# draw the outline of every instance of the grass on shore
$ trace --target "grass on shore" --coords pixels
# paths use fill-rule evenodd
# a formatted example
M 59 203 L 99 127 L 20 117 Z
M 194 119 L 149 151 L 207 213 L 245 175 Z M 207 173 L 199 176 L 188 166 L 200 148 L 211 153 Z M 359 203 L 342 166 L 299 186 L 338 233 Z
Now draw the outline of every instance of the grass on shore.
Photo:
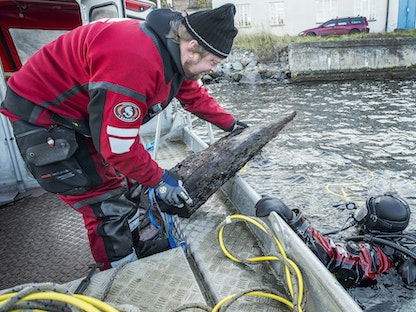
M 243 34 L 238 34 L 234 41 L 233 49 L 237 51 L 248 51 L 252 52 L 260 58 L 260 60 L 272 60 L 275 56 L 277 51 L 284 50 L 286 49 L 289 43 L 304 42 L 329 41 L 351 40 L 355 40 L 363 38 L 374 38 L 391 37 L 416 36 L 416 30 L 403 30 L 403 31 L 384 33 L 368 33 L 370 34 L 363 33 L 351 35 L 321 37 L 299 36 L 280 36 L 267 33 L 249 34 L 251 35 Z

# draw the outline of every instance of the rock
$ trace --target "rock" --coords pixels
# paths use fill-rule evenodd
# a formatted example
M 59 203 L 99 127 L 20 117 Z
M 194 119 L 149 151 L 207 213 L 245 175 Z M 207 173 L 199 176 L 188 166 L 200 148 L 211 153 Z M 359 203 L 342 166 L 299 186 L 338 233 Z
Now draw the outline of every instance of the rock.
M 240 60 L 240 64 L 241 63 L 243 67 L 247 67 L 252 61 L 252 59 L 248 57 L 244 57 Z
M 251 52 L 246 51 L 242 52 L 232 51 L 228 57 L 218 66 L 217 72 L 206 75 L 202 78 L 202 82 L 209 84 L 223 82 L 234 82 L 255 84 L 265 81 L 288 83 L 288 79 L 290 79 L 290 71 L 288 65 L 288 58 L 287 51 L 276 51 L 275 59 L 267 63 L 261 63 L 258 56 Z

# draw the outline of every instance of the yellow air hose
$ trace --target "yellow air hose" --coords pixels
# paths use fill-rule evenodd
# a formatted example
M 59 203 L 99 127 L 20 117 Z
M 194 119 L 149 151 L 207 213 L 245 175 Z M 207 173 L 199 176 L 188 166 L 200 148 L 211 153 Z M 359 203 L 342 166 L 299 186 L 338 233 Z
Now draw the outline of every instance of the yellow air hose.
M 372 171 L 365 167 L 357 164 L 352 164 L 352 166 L 359 168 L 363 170 L 367 171 L 370 176 L 369 180 L 357 182 L 350 182 L 330 183 L 326 185 L 326 188 L 328 192 L 335 196 L 340 197 L 347 203 L 351 202 L 350 198 L 347 196 L 344 187 L 347 186 L 352 186 L 364 184 L 374 179 L 374 174 Z M 332 186 L 333 187 L 337 185 L 340 189 L 340 193 L 331 190 Z
M 56 301 L 66 303 L 78 308 L 84 311 L 89 312 L 98 312 L 102 311 L 107 312 L 118 312 L 118 310 L 106 303 L 95 298 L 83 295 L 75 294 L 74 295 L 68 294 L 59 293 L 59 292 L 48 291 L 46 292 L 40 292 L 32 293 L 21 298 L 18 298 L 18 302 L 22 301 L 27 302 L 27 301 L 44 300 Z M 2 307 L 8 303 L 6 302 L 18 294 L 17 292 L 13 292 L 0 295 L 0 311 L 10 311 L 15 310 L 13 306 L 9 309 L 3 310 Z
M 275 294 L 265 291 L 250 291 L 242 294 L 246 296 L 257 296 L 266 297 L 280 302 L 285 304 L 296 311 L 301 312 L 302 310 L 303 294 L 304 288 L 302 275 L 299 269 L 295 263 L 287 257 L 285 250 L 277 238 L 267 226 L 265 223 L 258 218 L 241 215 L 232 215 L 227 217 L 220 225 L 217 232 L 217 235 L 220 247 L 226 256 L 233 261 L 241 263 L 247 263 L 254 264 L 263 261 L 282 261 L 285 267 L 286 278 L 289 291 L 292 297 L 292 302 Z M 280 253 L 280 257 L 271 255 L 252 257 L 241 260 L 230 253 L 226 247 L 223 238 L 223 232 L 226 225 L 232 223 L 232 221 L 242 221 L 250 223 L 257 227 L 271 238 L 277 246 Z M 216 312 L 227 302 L 236 297 L 236 295 L 232 295 L 223 299 L 211 311 Z M 295 281 L 291 278 L 295 276 Z M 291 273 L 295 273 L 292 276 Z

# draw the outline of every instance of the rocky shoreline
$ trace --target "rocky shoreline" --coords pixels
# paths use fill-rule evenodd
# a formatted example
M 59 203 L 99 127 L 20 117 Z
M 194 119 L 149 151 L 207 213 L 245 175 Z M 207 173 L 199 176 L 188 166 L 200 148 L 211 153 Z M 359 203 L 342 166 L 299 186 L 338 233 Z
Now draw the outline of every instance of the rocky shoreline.
M 215 73 L 208 74 L 203 77 L 202 80 L 205 84 L 210 84 L 222 82 L 239 83 L 246 83 L 253 84 L 267 82 L 275 82 L 290 83 L 290 72 L 289 68 L 288 55 L 287 51 L 280 51 L 276 53 L 274 60 L 266 62 L 260 62 L 259 57 L 250 52 L 232 51 L 226 60 L 221 63 Z

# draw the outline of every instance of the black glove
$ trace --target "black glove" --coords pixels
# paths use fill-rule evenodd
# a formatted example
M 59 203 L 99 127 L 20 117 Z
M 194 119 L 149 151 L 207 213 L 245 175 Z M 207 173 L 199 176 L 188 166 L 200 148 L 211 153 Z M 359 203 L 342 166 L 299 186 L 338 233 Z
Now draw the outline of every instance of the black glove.
M 302 213 L 297 209 L 292 210 L 288 207 L 279 199 L 274 197 L 270 197 L 264 196 L 257 202 L 255 206 L 256 212 L 256 217 L 264 217 L 268 216 L 271 212 L 275 212 L 295 231 L 299 234 L 303 236 L 305 233 L 309 225 L 308 221 L 304 218 Z
M 247 124 L 243 122 L 238 120 L 239 119 L 235 119 L 233 123 L 229 129 L 228 128 L 228 132 L 232 132 L 237 130 L 247 128 L 248 126 Z
M 406 285 L 415 286 L 416 284 L 416 260 L 408 254 L 408 259 L 403 262 L 402 264 L 398 266 L 398 273 L 401 275 L 402 279 Z M 416 247 L 414 247 L 409 250 L 414 254 L 415 252 L 416 254 Z M 403 257 L 403 254 L 399 251 L 396 252 L 401 253 L 399 257 Z
M 256 217 L 264 217 L 269 215 L 274 210 L 278 215 L 282 217 L 286 223 L 290 223 L 295 217 L 295 213 L 288 207 L 279 199 L 274 197 L 269 197 L 265 196 L 258 201 L 255 206 L 256 212 Z
M 410 258 L 411 259 L 406 260 L 399 268 L 399 272 L 401 276 L 404 283 L 411 286 L 415 285 L 416 277 L 416 264 L 415 260 Z
M 166 203 L 171 206 L 176 206 L 182 208 L 186 204 L 191 204 L 192 200 L 183 185 L 182 181 L 175 174 L 168 171 L 164 169 L 163 175 L 161 180 L 154 188 L 155 193 L 158 198 L 163 200 Z

